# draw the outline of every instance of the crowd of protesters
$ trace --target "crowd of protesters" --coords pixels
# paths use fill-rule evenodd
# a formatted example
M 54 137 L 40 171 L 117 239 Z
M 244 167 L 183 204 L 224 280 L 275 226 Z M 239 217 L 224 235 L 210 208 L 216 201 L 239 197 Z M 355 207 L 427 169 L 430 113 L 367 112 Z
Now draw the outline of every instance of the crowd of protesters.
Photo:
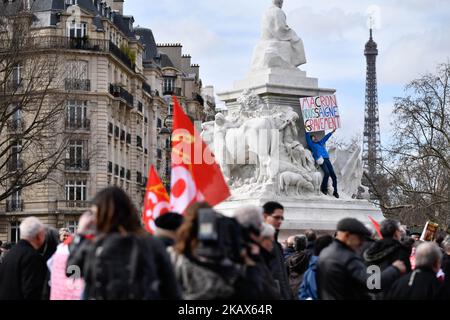
M 268 202 L 262 207 L 248 205 L 237 208 L 231 218 L 217 212 L 206 203 L 194 203 L 183 215 L 173 212 L 160 216 L 155 222 L 157 228 L 153 237 L 143 229 L 138 213 L 127 194 L 117 187 L 102 190 L 92 201 L 92 207 L 82 215 L 74 235 L 67 229 L 56 230 L 45 226 L 35 217 L 25 218 L 20 225 L 20 240 L 14 247 L 7 243 L 0 244 L 0 300 L 182 300 L 357 300 L 450 299 L 450 237 L 439 237 L 433 242 L 423 242 L 407 234 L 398 221 L 388 219 L 381 223 L 379 233 L 372 227 L 352 218 L 343 219 L 338 224 L 334 235 L 326 234 L 320 235 L 312 230 L 288 238 L 283 245 L 277 240 L 284 218 L 284 207 L 278 202 Z

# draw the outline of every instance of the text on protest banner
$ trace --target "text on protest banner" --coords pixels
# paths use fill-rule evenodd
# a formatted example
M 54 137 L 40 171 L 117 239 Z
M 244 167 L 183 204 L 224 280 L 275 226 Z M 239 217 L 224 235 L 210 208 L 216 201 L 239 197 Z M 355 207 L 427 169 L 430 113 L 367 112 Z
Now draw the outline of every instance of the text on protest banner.
M 341 127 L 340 118 L 336 95 L 331 96 L 309 97 L 300 99 L 300 103 L 306 131 L 309 132 L 316 132 L 337 129 Z

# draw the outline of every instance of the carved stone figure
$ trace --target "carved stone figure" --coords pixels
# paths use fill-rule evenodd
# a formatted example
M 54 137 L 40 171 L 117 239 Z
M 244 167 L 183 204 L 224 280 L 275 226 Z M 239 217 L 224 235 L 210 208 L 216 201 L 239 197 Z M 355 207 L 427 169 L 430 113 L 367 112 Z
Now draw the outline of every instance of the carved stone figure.
M 312 183 L 306 180 L 305 180 L 303 176 L 299 174 L 291 172 L 284 172 L 280 174 L 279 179 L 279 191 L 283 193 L 284 191 L 287 196 L 289 186 L 295 186 L 296 188 L 296 194 L 300 196 L 300 189 L 304 189 L 310 192 L 314 191 L 314 187 Z
M 252 66 L 252 70 L 274 68 L 292 69 L 306 63 L 303 41 L 287 24 L 287 20 L 286 15 L 282 9 L 283 4 L 283 0 L 273 0 L 273 5 L 268 9 L 263 18 L 262 23 L 262 30 L 261 39 L 256 47 L 253 57 Z

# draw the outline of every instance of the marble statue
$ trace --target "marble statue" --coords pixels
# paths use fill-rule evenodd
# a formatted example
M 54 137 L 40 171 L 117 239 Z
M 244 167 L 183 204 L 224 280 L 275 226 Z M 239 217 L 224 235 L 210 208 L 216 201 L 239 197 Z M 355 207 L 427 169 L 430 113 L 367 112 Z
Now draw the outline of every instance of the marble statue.
M 262 23 L 262 32 L 260 41 L 256 47 L 254 52 L 252 64 L 252 70 L 276 68 L 288 69 L 292 69 L 306 63 L 304 47 L 302 39 L 287 24 L 286 19 L 286 15 L 282 9 L 283 4 L 283 0 L 273 0 L 273 5 L 268 9 L 263 18 Z
M 257 94 L 250 90 L 245 90 L 237 100 L 240 107 L 226 116 L 221 113 L 216 114 L 215 121 L 204 123 L 201 136 L 207 139 L 207 143 L 211 147 L 227 181 L 235 194 L 257 196 L 274 194 L 287 196 L 314 195 L 320 196 L 320 186 L 323 175 L 322 171 L 317 167 L 310 151 L 298 141 L 298 125 L 299 115 L 290 107 L 284 107 L 278 106 L 269 110 L 267 106 Z M 339 180 L 340 192 L 348 197 L 354 197 L 361 187 L 360 183 L 362 175 L 361 150 L 358 146 L 351 146 L 346 149 L 330 148 L 330 159 L 334 166 Z

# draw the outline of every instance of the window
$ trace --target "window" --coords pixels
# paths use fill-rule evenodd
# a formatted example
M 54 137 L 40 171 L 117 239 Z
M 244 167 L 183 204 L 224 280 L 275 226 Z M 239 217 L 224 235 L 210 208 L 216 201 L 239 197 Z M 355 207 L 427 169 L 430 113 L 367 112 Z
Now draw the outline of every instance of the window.
M 108 162 L 108 173 L 112 173 L 113 171 L 113 163 L 112 162 Z
M 142 146 L 142 138 L 139 136 L 137 136 L 137 147 L 138 147 L 142 148 L 143 144 Z
M 73 140 L 69 141 L 69 147 L 68 149 L 69 153 L 69 157 L 70 167 L 81 167 L 83 162 L 84 148 L 84 141 L 78 140 Z
M 113 123 L 109 122 L 108 125 L 108 134 L 113 135 L 114 133 L 114 127 Z
M 65 187 L 66 199 L 68 201 L 86 201 L 87 198 L 86 193 L 86 181 L 68 180 L 66 183 Z
M 77 60 L 73 60 L 71 61 L 67 61 L 66 66 L 66 70 L 67 74 L 66 78 L 68 79 L 87 80 L 88 78 L 88 62 L 86 61 Z
M 69 25 L 69 31 L 68 31 L 70 38 L 82 38 L 87 36 L 87 23 L 81 22 L 82 23 L 78 23 L 75 21 L 71 21 Z
M 69 100 L 67 107 L 68 115 L 68 119 L 67 123 L 70 128 L 85 128 L 87 125 L 87 102 L 84 102 L 71 100 L 70 102 Z
M 159 117 L 157 120 L 157 128 L 162 128 L 162 121 Z
M 21 64 L 17 64 L 13 67 L 11 76 L 12 84 L 14 85 L 19 85 L 22 79 L 22 74 L 23 68 Z
M 78 221 L 74 220 L 72 221 L 68 221 L 66 222 L 65 227 L 69 229 L 70 233 L 75 234 L 76 230 L 77 232 L 78 225 Z
M 68 5 L 77 5 L 78 0 L 67 0 L 64 2 Z
M 117 138 L 117 140 L 120 136 L 120 128 L 117 126 L 115 126 L 115 138 Z
M 20 156 L 22 148 L 22 141 L 20 140 L 16 140 L 12 142 L 11 149 L 10 171 L 14 172 L 20 170 L 21 158 Z
M 163 84 L 163 89 L 165 94 L 169 94 L 173 93 L 175 86 L 175 78 L 173 77 L 164 77 Z
M 10 242 L 14 244 L 16 244 L 20 239 L 20 223 L 18 222 L 12 222 L 10 225 Z
M 173 105 L 171 104 L 169 104 L 168 109 L 168 115 L 172 115 L 173 113 Z

